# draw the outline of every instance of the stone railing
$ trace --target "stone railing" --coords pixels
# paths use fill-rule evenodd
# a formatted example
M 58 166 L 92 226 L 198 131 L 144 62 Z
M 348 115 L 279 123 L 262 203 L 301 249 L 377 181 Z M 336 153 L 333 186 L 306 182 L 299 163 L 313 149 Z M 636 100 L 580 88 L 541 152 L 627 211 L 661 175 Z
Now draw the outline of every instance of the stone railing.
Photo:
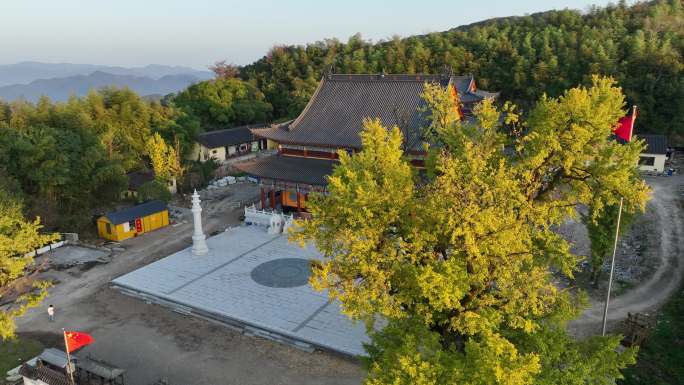
M 255 205 L 245 207 L 245 223 L 255 225 L 267 227 L 268 234 L 279 234 L 287 231 L 292 225 L 294 219 L 293 215 L 288 215 L 271 211 L 257 209 Z

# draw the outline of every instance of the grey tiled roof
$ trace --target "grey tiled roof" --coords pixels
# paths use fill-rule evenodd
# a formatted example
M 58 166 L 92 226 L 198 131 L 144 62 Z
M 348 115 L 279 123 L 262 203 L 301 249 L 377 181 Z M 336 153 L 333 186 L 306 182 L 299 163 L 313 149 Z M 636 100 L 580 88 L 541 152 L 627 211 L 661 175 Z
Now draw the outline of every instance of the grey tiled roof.
M 65 374 L 56 371 L 44 366 L 36 365 L 38 366 L 33 366 L 25 364 L 20 367 L 19 374 L 22 376 L 28 378 L 32 380 L 38 380 L 45 384 L 52 385 L 69 385 L 70 383 Z
M 323 186 L 327 184 L 326 176 L 331 174 L 334 167 L 338 162 L 333 160 L 276 155 L 262 158 L 257 158 L 249 162 L 239 163 L 233 166 L 251 175 L 258 177 L 305 184 L 318 185 Z
M 126 174 L 128 181 L 128 190 L 135 191 L 141 186 L 146 183 L 154 180 L 155 175 L 153 171 L 136 171 L 134 172 L 130 172 Z
M 253 128 L 264 127 L 262 126 L 241 126 L 232 128 L 214 131 L 210 131 L 199 134 L 197 141 L 208 148 L 214 148 L 245 143 L 250 142 L 254 140 L 253 135 L 250 129 Z
M 656 154 L 666 154 L 667 144 L 667 139 L 664 135 L 652 134 L 636 134 L 636 139 L 643 139 L 647 146 L 643 153 Z
M 142 204 L 124 209 L 116 212 L 111 212 L 104 215 L 111 223 L 115 225 L 127 222 L 162 211 L 167 209 L 167 204 L 160 200 L 154 200 Z
M 491 98 L 498 99 L 499 93 L 490 92 L 479 89 L 471 92 L 459 92 L 460 99 L 462 103 L 473 103 L 481 101 L 486 98 Z
M 472 91 L 475 82 L 471 76 L 425 75 L 348 75 L 336 74 L 324 76 L 308 104 L 295 121 L 262 129 L 253 129 L 252 132 L 257 136 L 271 139 L 281 143 L 340 148 L 340 147 L 361 148 L 360 134 L 364 118 L 380 118 L 385 126 L 398 125 L 402 130 L 407 141 L 415 149 L 421 146 L 421 129 L 427 125 L 424 114 L 419 111 L 425 105 L 421 97 L 425 83 L 453 84 L 461 98 L 468 98 L 474 101 L 497 95 L 479 91 Z

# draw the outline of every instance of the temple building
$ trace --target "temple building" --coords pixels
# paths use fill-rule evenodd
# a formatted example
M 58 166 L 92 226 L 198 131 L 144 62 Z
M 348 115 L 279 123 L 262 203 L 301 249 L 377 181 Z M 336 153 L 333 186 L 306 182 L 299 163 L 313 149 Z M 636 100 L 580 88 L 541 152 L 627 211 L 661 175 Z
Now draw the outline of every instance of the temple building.
M 261 187 L 261 207 L 297 209 L 299 213 L 305 210 L 308 193 L 312 191 L 326 191 L 326 178 L 337 163 L 337 150 L 343 150 L 352 153 L 361 149 L 360 135 L 364 118 L 379 118 L 386 127 L 398 126 L 404 135 L 405 143 L 404 147 L 413 164 L 418 167 L 423 166 L 424 151 L 422 129 L 429 125 L 423 108 L 425 104 L 421 96 L 426 83 L 436 83 L 445 87 L 451 84 L 460 102 L 459 111 L 462 116 L 469 116 L 476 104 L 487 98 L 497 98 L 499 94 L 478 90 L 473 76 L 454 76 L 450 74 L 432 75 L 410 75 L 328 74 L 323 77 L 308 104 L 296 119 L 289 122 L 251 130 L 255 137 L 267 140 L 270 148 L 277 148 L 277 155 L 234 165 L 258 179 Z
M 254 126 L 242 126 L 200 133 L 197 141 L 194 145 L 188 157 L 191 160 L 197 160 L 203 162 L 212 159 L 220 163 L 234 158 L 243 157 L 266 149 L 267 144 L 266 140 L 255 138 L 250 130 Z

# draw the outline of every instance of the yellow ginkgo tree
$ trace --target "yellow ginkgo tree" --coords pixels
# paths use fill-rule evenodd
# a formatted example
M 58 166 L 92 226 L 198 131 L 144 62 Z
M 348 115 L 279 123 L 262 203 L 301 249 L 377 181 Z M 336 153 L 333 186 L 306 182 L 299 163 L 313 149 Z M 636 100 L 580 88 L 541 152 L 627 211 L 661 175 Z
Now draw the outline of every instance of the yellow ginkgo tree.
M 613 126 L 624 113 L 625 97 L 611 79 L 594 77 L 592 86 L 570 89 L 558 98 L 542 98 L 523 123 L 513 107 L 506 104 L 501 112 L 488 100 L 478 106 L 473 123 L 448 116 L 459 112 L 447 104 L 450 91 L 433 84 L 425 87 L 426 115 L 435 118 L 425 126 L 431 134 L 425 171 L 412 168 L 402 150 L 403 138 L 398 128 L 385 128 L 378 119 L 367 119 L 361 136 L 363 149 L 352 156 L 340 151 L 340 163 L 329 178 L 327 194 L 314 197 L 308 203 L 313 219 L 301 222 L 291 237 L 300 242 L 314 242 L 326 258 L 313 266 L 312 285 L 341 301 L 344 313 L 369 325 L 372 342 L 367 346 L 368 384 L 508 384 L 613 384 L 621 369 L 635 359 L 633 350 L 617 353 L 618 335 L 577 341 L 566 334 L 565 323 L 579 314 L 583 300 L 582 294 L 572 294 L 552 283 L 555 274 L 571 277 L 579 258 L 570 252 L 570 245 L 554 231 L 556 226 L 575 216 L 577 206 L 591 204 L 597 212 L 623 198 L 629 207 L 642 209 L 648 197 L 648 186 L 633 177 L 642 143 L 621 144 L 611 139 Z
M 0 309 L 0 341 L 13 337 L 15 332 L 15 326 L 14 319 L 24 314 L 30 307 L 37 306 L 47 293 L 48 282 L 36 281 L 31 271 L 33 265 L 33 258 L 31 252 L 58 238 L 58 234 L 42 233 L 39 217 L 32 221 L 26 220 L 23 215 L 20 200 L 0 188 L 0 301 L 3 305 Z

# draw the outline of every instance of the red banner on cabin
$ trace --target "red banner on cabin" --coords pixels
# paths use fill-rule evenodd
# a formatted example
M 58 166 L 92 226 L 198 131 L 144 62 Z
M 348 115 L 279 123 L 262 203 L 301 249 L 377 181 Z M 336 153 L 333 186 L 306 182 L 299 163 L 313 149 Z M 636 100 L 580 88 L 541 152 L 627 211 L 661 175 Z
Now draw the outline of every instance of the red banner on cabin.
M 90 344 L 94 342 L 93 337 L 86 333 L 70 331 L 65 331 L 65 339 L 67 346 L 67 351 L 70 353 L 74 351 Z
M 143 229 L 142 228 L 142 222 L 140 218 L 138 218 L 137 220 L 136 218 L 135 224 L 136 232 L 141 233 Z

